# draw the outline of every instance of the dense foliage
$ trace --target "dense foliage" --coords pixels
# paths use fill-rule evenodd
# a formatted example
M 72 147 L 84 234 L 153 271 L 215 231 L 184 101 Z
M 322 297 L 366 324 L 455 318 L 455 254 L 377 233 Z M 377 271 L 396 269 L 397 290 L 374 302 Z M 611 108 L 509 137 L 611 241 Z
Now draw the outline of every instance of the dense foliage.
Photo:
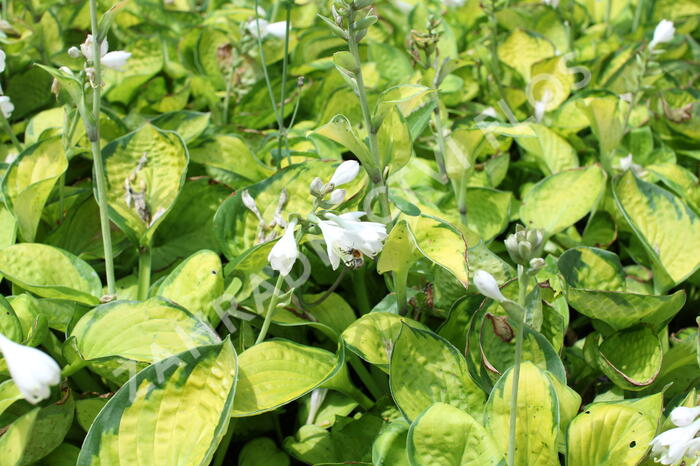
M 0 179 L 0 465 L 277 465 L 300 464 L 621 466 L 641 464 L 699 464 L 696 412 L 671 409 L 699 405 L 700 205 L 700 100 L 696 88 L 700 70 L 700 3 L 696 0 L 376 0 L 124 0 L 3 0 L 0 27 Z

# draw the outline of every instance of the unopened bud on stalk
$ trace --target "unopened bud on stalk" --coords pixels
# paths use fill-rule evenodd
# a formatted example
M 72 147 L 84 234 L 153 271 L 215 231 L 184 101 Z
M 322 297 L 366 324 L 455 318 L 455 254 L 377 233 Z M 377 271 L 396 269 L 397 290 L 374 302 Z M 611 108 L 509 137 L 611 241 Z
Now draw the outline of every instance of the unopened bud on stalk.
M 530 263 L 531 260 L 540 257 L 544 244 L 544 236 L 542 232 L 538 230 L 530 230 L 518 225 L 515 233 L 508 236 L 504 242 L 510 256 L 515 263 L 526 266 Z
M 318 197 L 322 197 L 324 193 L 325 187 L 325 186 L 321 178 L 317 177 L 315 178 L 314 178 L 310 184 L 310 191 L 313 196 Z
M 333 205 L 337 205 L 343 202 L 345 198 L 347 192 L 343 189 L 335 189 L 330 195 L 329 199 L 329 203 Z
M 529 264 L 532 271 L 536 271 L 540 270 L 545 267 L 546 263 L 545 263 L 544 259 L 538 257 L 536 258 L 531 259 Z

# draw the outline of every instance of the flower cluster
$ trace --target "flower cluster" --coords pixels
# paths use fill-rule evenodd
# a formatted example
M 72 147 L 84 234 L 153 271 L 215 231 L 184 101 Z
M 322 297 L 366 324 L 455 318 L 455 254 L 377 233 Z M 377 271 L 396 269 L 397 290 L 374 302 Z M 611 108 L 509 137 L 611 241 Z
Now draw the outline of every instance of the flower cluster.
M 28 402 L 35 404 L 50 396 L 50 386 L 58 384 L 60 380 L 60 367 L 52 358 L 38 349 L 22 345 L 14 342 L 0 333 L 0 351 L 3 355 L 12 379 Z
M 366 212 L 357 211 L 338 214 L 326 212 L 321 219 L 310 213 L 309 218 L 320 230 L 326 244 L 329 261 L 334 270 L 338 268 L 341 260 L 347 267 L 356 267 L 362 264 L 363 254 L 372 258 L 380 252 L 387 235 L 386 226 L 380 223 L 360 221 Z M 317 205 L 328 207 L 340 204 L 345 198 L 345 190 L 336 188 L 352 181 L 357 177 L 361 166 L 355 161 L 345 161 L 337 168 L 329 182 L 324 184 L 320 178 L 316 178 L 311 182 L 310 191 L 317 199 Z M 299 255 L 297 243 L 299 241 L 294 232 L 297 223 L 296 219 L 292 219 L 281 237 L 269 253 L 268 260 L 273 270 L 279 271 L 283 275 L 288 275 Z
M 687 465 L 697 465 L 700 460 L 700 437 L 696 437 L 700 429 L 700 406 L 692 408 L 688 407 L 677 407 L 671 412 L 670 419 L 673 424 L 677 427 L 664 432 L 655 437 L 651 442 L 652 454 L 655 458 L 655 461 L 665 465 L 676 465 L 685 460 Z
M 125 66 L 127 61 L 131 56 L 131 52 L 119 51 L 108 52 L 108 42 L 106 38 L 101 41 L 99 49 L 100 53 L 100 63 L 109 68 L 119 71 Z M 86 59 L 88 63 L 94 63 L 94 39 L 92 34 L 88 34 L 86 40 L 78 47 L 72 47 L 68 50 L 68 54 L 74 58 L 78 58 L 82 55 Z

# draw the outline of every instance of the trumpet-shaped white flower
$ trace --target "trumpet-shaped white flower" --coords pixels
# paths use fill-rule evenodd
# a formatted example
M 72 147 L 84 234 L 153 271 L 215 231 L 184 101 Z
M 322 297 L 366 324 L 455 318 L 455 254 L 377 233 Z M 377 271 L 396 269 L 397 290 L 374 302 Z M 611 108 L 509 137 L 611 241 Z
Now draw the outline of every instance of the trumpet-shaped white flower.
M 286 34 L 286 21 L 270 23 L 264 19 L 260 18 L 261 19 L 254 19 L 249 21 L 246 26 L 246 30 L 252 35 L 257 38 L 264 38 L 268 36 L 272 36 L 280 39 L 284 39 Z
M 341 257 L 346 264 L 352 264 L 354 251 L 359 251 L 365 255 L 373 257 L 383 249 L 383 242 L 387 236 L 385 224 L 373 222 L 364 222 L 359 220 L 366 212 L 350 212 L 339 215 L 326 214 L 327 219 L 318 223 L 327 246 L 327 253 L 333 269 L 338 269 Z
M 651 442 L 652 454 L 657 462 L 666 465 L 675 465 L 679 463 L 692 452 L 693 454 L 697 453 L 697 443 L 694 439 L 696 434 L 700 431 L 700 420 L 696 420 L 688 425 L 672 429 L 662 433 L 655 437 Z
M 329 183 L 334 187 L 337 187 L 348 183 L 352 181 L 356 178 L 359 173 L 360 165 L 357 161 L 349 160 L 350 161 L 345 161 L 338 166 L 333 175 Z
M 506 301 L 507 300 L 500 290 L 497 282 L 491 274 L 482 270 L 477 270 L 473 278 L 474 283 L 480 294 L 500 302 Z
M 674 36 L 675 32 L 675 28 L 673 22 L 669 20 L 663 19 L 658 23 L 655 29 L 654 34 L 652 40 L 649 45 L 649 51 L 654 52 L 656 47 L 660 44 L 668 42 L 672 40 Z
M 2 95 L 0 98 L 0 110 L 5 118 L 10 118 L 11 115 L 15 108 L 9 97 Z
M 680 406 L 675 408 L 670 415 L 670 419 L 673 424 L 677 426 L 682 427 L 686 426 L 692 423 L 700 414 L 700 406 L 695 407 L 693 408 Z
M 6 66 L 6 54 L 1 48 L 0 51 L 0 73 L 1 73 L 5 70 Z
M 60 380 L 60 367 L 51 357 L 38 349 L 22 345 L 11 341 L 0 333 L 0 349 L 5 359 L 10 375 L 24 397 L 30 403 L 35 404 L 50 396 L 50 386 L 58 384 Z
M 108 52 L 108 42 L 105 38 L 100 44 L 100 49 L 101 63 L 106 66 L 115 70 L 120 71 L 132 54 L 130 52 L 118 51 Z M 84 43 L 80 45 L 81 52 L 86 59 L 91 62 L 94 62 L 93 47 L 94 40 L 92 35 L 89 33 Z M 71 54 L 72 47 L 69 51 L 69 54 Z
M 273 247 L 268 256 L 268 260 L 272 268 L 278 271 L 283 275 L 288 275 L 298 257 L 299 253 L 294 234 L 294 230 L 298 221 L 294 218 L 287 226 L 283 235 Z

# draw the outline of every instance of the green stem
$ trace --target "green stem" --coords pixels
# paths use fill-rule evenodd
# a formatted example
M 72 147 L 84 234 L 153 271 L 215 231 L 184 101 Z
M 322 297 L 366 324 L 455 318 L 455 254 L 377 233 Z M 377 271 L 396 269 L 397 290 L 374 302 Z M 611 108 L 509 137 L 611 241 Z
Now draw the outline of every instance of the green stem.
M 74 374 L 82 369 L 88 365 L 87 361 L 81 359 L 67 366 L 62 369 L 61 374 L 63 378 L 67 378 Z
M 101 229 L 105 259 L 105 269 L 107 282 L 108 294 L 113 296 L 116 291 L 110 226 L 108 213 L 107 192 L 106 178 L 100 145 L 100 125 L 101 81 L 100 38 L 98 33 L 97 0 L 89 0 L 93 43 L 93 61 L 95 84 L 93 91 L 93 102 L 92 111 L 94 122 L 84 121 L 91 144 L 97 191 L 97 200 L 99 208 Z
M 260 332 L 256 340 L 255 344 L 261 343 L 265 338 L 270 326 L 273 313 L 278 302 L 280 292 L 284 278 L 283 274 L 279 274 L 276 282 L 275 287 L 268 306 Z
M 366 272 L 365 267 L 361 267 L 352 274 L 353 289 L 357 305 L 362 315 L 369 313 L 371 308 L 366 285 Z
M 12 143 L 15 147 L 20 154 L 23 149 L 21 144 L 16 136 L 13 131 L 9 122 L 5 116 L 3 112 L 0 111 L 0 117 L 3 126 L 10 138 Z
M 489 17 L 489 23 L 491 30 L 491 38 L 490 42 L 491 58 L 490 62 L 492 74 L 496 83 L 499 94 L 502 100 L 508 105 L 501 79 L 498 52 L 498 23 L 495 14 L 495 0 L 492 0 L 487 12 Z
M 278 126 L 278 130 L 282 128 L 283 124 L 275 99 L 266 64 L 265 56 L 262 41 L 262 32 L 260 28 L 259 7 L 259 0 L 255 0 L 255 5 L 256 36 L 256 40 L 262 68 L 268 94 Z M 277 157 L 276 164 L 278 169 L 280 166 L 280 161 Z
M 399 314 L 406 310 L 408 306 L 407 295 L 407 290 L 408 268 L 406 267 L 401 270 L 395 271 L 393 275 L 394 279 L 394 289 L 396 293 L 397 307 Z
M 9 0 L 2 0 L 2 7 L 3 11 L 2 14 L 2 18 L 5 20 L 9 20 L 8 1 Z
M 378 136 L 378 130 L 373 123 L 365 87 L 361 65 L 362 65 L 359 53 L 359 47 L 356 37 L 356 32 L 354 28 L 354 13 L 348 21 L 348 44 L 350 53 L 354 56 L 357 87 L 357 91 L 365 125 L 368 133 L 369 149 L 373 159 L 376 168 L 369 175 L 374 185 L 379 191 L 380 211 L 382 216 L 387 222 L 389 221 L 390 211 L 388 199 L 388 192 L 384 177 L 384 167 L 382 159 L 379 153 Z
M 354 355 L 350 355 L 349 359 L 349 363 L 365 386 L 369 391 L 374 399 L 377 400 L 383 396 L 385 392 L 379 386 L 374 378 L 362 362 Z
M 214 458 L 212 462 L 212 466 L 222 466 L 231 441 L 232 439 L 235 428 L 235 418 L 231 418 L 228 428 L 225 435 L 222 439 L 216 451 Z
M 633 32 L 637 31 L 641 19 L 641 15 L 644 7 L 644 0 L 638 0 L 638 2 L 636 6 L 631 32 Z
M 139 247 L 139 259 L 138 282 L 138 300 L 142 301 L 147 299 L 149 294 L 151 275 L 152 250 L 150 245 Z
M 278 140 L 278 156 L 281 161 L 282 155 L 282 147 L 285 147 L 288 159 L 288 164 L 291 164 L 291 156 L 289 155 L 288 144 L 288 138 L 286 129 L 284 125 L 285 108 L 287 77 L 288 71 L 289 41 L 291 18 L 291 7 L 287 3 L 286 8 L 284 50 L 281 87 L 280 94 L 280 121 Z
M 525 305 L 528 282 L 528 275 L 523 265 L 518 265 L 519 302 L 524 309 L 517 326 L 515 356 L 513 372 L 513 383 L 511 391 L 510 417 L 509 430 L 508 465 L 513 466 L 516 464 L 515 450 L 516 448 L 516 428 L 518 405 L 518 394 L 523 341 L 524 337 L 525 317 L 526 308 Z

